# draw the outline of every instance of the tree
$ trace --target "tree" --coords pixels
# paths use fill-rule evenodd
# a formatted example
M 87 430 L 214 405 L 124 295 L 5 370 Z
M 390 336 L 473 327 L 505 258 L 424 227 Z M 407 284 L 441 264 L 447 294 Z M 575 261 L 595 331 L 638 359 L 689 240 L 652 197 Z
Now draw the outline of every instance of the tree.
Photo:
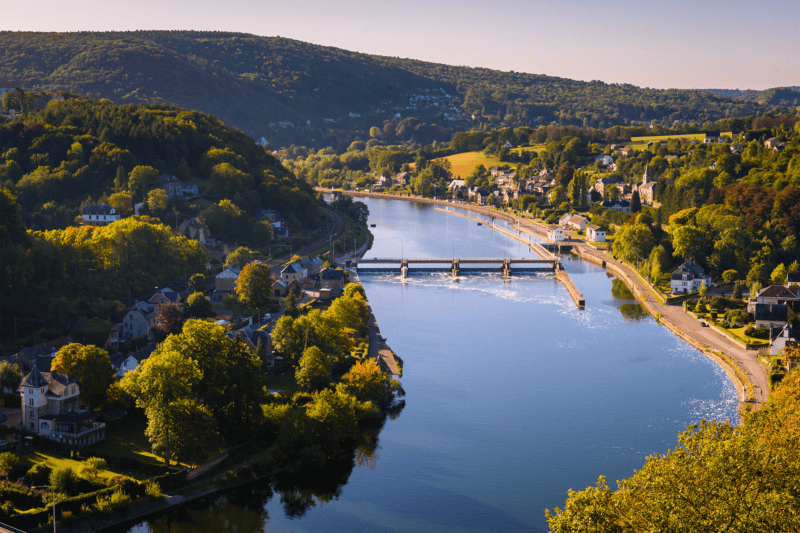
M 135 166 L 131 172 L 128 181 L 130 190 L 131 190 L 140 197 L 143 197 L 146 190 L 154 185 L 157 181 L 159 174 L 157 170 L 149 166 Z
M 12 476 L 12 473 L 19 469 L 21 462 L 19 458 L 12 452 L 4 452 L 0 454 L 0 475 L 8 479 Z
M 787 270 L 784 264 L 782 263 L 773 270 L 771 277 L 771 281 L 773 285 L 785 285 L 787 282 Z
M 300 312 L 297 303 L 297 297 L 293 291 L 290 291 L 284 300 L 284 305 L 285 315 L 292 318 L 297 318 Z
M 127 173 L 122 165 L 119 165 L 117 168 L 115 180 L 114 182 L 115 186 L 115 193 L 121 193 L 126 189 L 128 181 Z
M 376 361 L 370 359 L 357 362 L 342 378 L 337 387 L 337 392 L 343 392 L 352 395 L 362 402 L 370 401 L 377 406 L 383 406 L 391 401 L 391 393 L 389 389 L 389 380 Z
M 641 203 L 640 196 L 638 191 L 634 191 L 631 197 L 630 208 L 630 213 L 637 213 L 641 211 Z
M 729 269 L 722 273 L 723 280 L 727 283 L 733 283 L 739 279 L 739 272 L 734 269 Z
M 800 263 L 796 260 L 791 263 L 791 264 L 788 269 L 788 273 L 795 273 L 800 272 Z
M 193 399 L 181 399 L 174 402 L 167 418 L 163 419 L 156 419 L 154 424 L 148 426 L 146 434 L 154 445 L 154 451 L 161 451 L 166 443 L 166 437 L 165 433 L 168 428 L 172 429 L 172 437 L 169 443 L 172 457 L 194 466 L 202 462 L 218 449 L 219 443 L 219 426 L 211 411 Z
M 81 472 L 85 475 L 90 477 L 97 478 L 100 472 L 101 471 L 106 469 L 107 465 L 106 460 L 102 458 L 95 457 L 91 457 L 85 460 L 84 460 Z
M 270 243 L 274 235 L 273 225 L 267 219 L 262 219 L 255 222 L 253 228 L 253 241 L 258 244 L 266 244 Z
M 227 258 L 224 265 L 225 267 L 233 265 L 243 268 L 257 257 L 258 254 L 252 250 L 244 246 L 240 246 L 233 251 Z
M 671 229 L 674 252 L 672 256 L 686 258 L 693 258 L 697 260 L 702 260 L 705 256 L 705 235 L 703 231 L 691 225 L 678 226 Z
M 131 194 L 124 192 L 118 192 L 111 195 L 108 200 L 109 204 L 119 213 L 121 217 L 127 216 L 133 213 L 133 202 Z
M 163 213 L 166 209 L 168 201 L 168 195 L 163 189 L 157 188 L 150 191 L 147 196 L 147 206 L 154 214 L 159 215 Z
M 567 200 L 566 193 L 563 186 L 558 185 L 550 192 L 549 199 L 550 205 L 555 206 L 559 205 Z
M 246 265 L 242 269 L 237 281 L 235 290 L 238 297 L 243 304 L 252 309 L 266 307 L 273 301 L 272 282 L 270 269 L 265 265 L 253 262 Z
M 193 292 L 186 300 L 186 305 L 189 310 L 192 317 L 197 318 L 205 318 L 214 316 L 213 306 L 206 296 L 200 292 Z
M 184 401 L 194 397 L 194 388 L 203 376 L 197 361 L 180 353 L 169 340 L 161 344 L 141 365 L 137 370 L 126 373 L 121 382 L 123 388 L 136 399 L 136 405 L 144 410 L 148 420 L 148 430 L 151 435 L 151 441 L 156 447 L 163 448 L 165 465 L 170 466 L 170 444 L 169 440 L 172 411 Z M 162 427 L 160 431 L 154 430 L 158 426 Z
M 654 238 L 652 232 L 648 226 L 639 223 L 631 225 L 627 224 L 623 225 L 617 232 L 615 236 L 613 251 L 614 256 L 626 262 L 631 263 L 641 260 L 649 256 L 654 242 Z
M 381 137 L 381 129 L 375 126 L 374 126 L 370 128 L 369 133 L 370 137 L 374 139 L 377 139 Z
M 739 282 L 735 282 L 732 297 L 737 300 L 741 300 L 743 296 L 743 290 L 742 288 L 743 284 Z
M 786 366 L 787 371 L 791 371 L 800 361 L 800 348 L 796 345 L 791 345 L 787 344 L 782 350 L 781 348 L 780 354 Z
M 295 375 L 298 385 L 307 391 L 314 391 L 323 389 L 331 382 L 331 363 L 323 352 L 317 346 L 311 346 L 305 349 L 301 358 Z
M 199 273 L 192 275 L 189 279 L 188 288 L 193 293 L 198 292 L 203 293 L 207 290 L 207 286 L 206 275 Z
M 104 350 L 92 345 L 83 345 L 76 342 L 62 347 L 58 352 L 51 365 L 52 371 L 62 374 L 68 374 L 79 382 L 81 400 L 87 403 L 93 408 L 100 406 L 105 402 L 108 390 L 114 382 L 115 378 L 108 353 Z
M 173 302 L 167 302 L 158 306 L 155 323 L 152 329 L 155 338 L 157 342 L 163 341 L 168 335 L 180 333 L 182 328 L 182 313 L 178 305 Z
M 7 361 L 0 361 L 0 390 L 7 388 L 14 391 L 19 385 L 23 377 L 16 364 L 12 364 Z
M 80 479 L 73 468 L 68 466 L 61 466 L 53 469 L 49 478 L 49 484 L 59 493 L 69 495 L 73 495 L 77 492 Z

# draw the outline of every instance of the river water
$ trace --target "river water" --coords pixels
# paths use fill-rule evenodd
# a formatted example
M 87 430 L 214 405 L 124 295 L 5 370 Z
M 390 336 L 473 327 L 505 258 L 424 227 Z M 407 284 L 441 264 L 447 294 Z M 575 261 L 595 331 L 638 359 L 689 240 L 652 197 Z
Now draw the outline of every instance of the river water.
M 604 474 L 610 482 L 632 475 L 651 453 L 662 453 L 675 446 L 678 433 L 701 418 L 736 419 L 738 398 L 725 373 L 713 362 L 654 322 L 601 268 L 566 255 L 563 263 L 586 300 L 586 309 L 580 312 L 552 274 L 520 274 L 505 281 L 500 274 L 469 274 L 453 280 L 449 274 L 419 273 L 404 281 L 395 274 L 368 274 L 360 276 L 382 331 L 394 351 L 404 360 L 405 408 L 397 419 L 388 421 L 381 434 L 377 457 L 355 468 L 339 482 L 333 497 L 313 497 L 314 492 L 269 482 L 201 500 L 121 530 L 131 533 L 216 531 L 233 532 L 392 532 L 547 531 L 543 510 L 564 505 L 568 489 L 583 489 Z M 523 244 L 463 218 L 436 211 L 432 205 L 366 198 L 375 241 L 369 257 L 536 257 Z

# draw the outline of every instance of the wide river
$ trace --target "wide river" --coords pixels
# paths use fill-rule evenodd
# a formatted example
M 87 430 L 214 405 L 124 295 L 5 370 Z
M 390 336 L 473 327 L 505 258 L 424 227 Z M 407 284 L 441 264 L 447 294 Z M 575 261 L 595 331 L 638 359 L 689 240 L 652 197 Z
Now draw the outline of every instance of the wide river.
M 568 489 L 584 489 L 604 474 L 614 488 L 614 481 L 632 475 L 651 453 L 663 453 L 676 445 L 677 433 L 701 419 L 736 419 L 737 395 L 726 374 L 712 361 L 662 327 L 612 287 L 613 278 L 601 268 L 566 255 L 563 263 L 587 301 L 585 311 L 577 310 L 564 287 L 550 274 L 519 274 L 505 281 L 500 274 L 470 274 L 454 280 L 449 274 L 414 274 L 405 281 L 395 274 L 362 274 L 361 278 L 382 331 L 394 351 L 404 360 L 404 384 L 407 405 L 398 418 L 387 422 L 381 434 L 377 458 L 355 467 L 335 498 L 324 502 L 296 488 L 284 489 L 277 483 L 264 483 L 201 500 L 121 530 L 132 533 L 221 531 L 228 532 L 392 532 L 547 531 L 543 509 L 564 505 Z M 439 212 L 431 205 L 366 198 L 375 241 L 366 257 L 533 257 L 525 245 L 464 218 Z M 297 500 L 306 502 L 298 512 Z

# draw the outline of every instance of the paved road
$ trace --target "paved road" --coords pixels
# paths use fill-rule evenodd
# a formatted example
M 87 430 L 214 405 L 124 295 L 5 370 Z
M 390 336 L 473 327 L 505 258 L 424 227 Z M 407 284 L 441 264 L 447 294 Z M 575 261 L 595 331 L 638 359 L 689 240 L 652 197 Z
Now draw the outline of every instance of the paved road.
M 320 207 L 326 215 L 331 225 L 329 231 L 321 238 L 299 249 L 294 251 L 294 255 L 304 255 L 319 249 L 329 244 L 330 240 L 335 240 L 344 235 L 346 228 L 346 223 L 342 216 L 327 207 Z M 282 257 L 274 259 L 268 263 L 269 267 L 277 266 L 286 262 L 293 256 L 286 255 Z

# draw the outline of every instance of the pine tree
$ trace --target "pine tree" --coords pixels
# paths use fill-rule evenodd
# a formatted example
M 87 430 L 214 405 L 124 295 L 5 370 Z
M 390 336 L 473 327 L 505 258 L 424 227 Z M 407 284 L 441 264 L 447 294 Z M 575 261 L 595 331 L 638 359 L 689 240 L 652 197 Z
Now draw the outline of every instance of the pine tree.
M 641 212 L 641 205 L 640 196 L 638 191 L 634 191 L 631 198 L 630 207 L 630 212 L 632 213 Z
M 127 175 L 123 166 L 119 165 L 116 173 L 116 177 L 114 182 L 115 184 L 115 192 L 122 192 L 125 190 L 127 183 Z

